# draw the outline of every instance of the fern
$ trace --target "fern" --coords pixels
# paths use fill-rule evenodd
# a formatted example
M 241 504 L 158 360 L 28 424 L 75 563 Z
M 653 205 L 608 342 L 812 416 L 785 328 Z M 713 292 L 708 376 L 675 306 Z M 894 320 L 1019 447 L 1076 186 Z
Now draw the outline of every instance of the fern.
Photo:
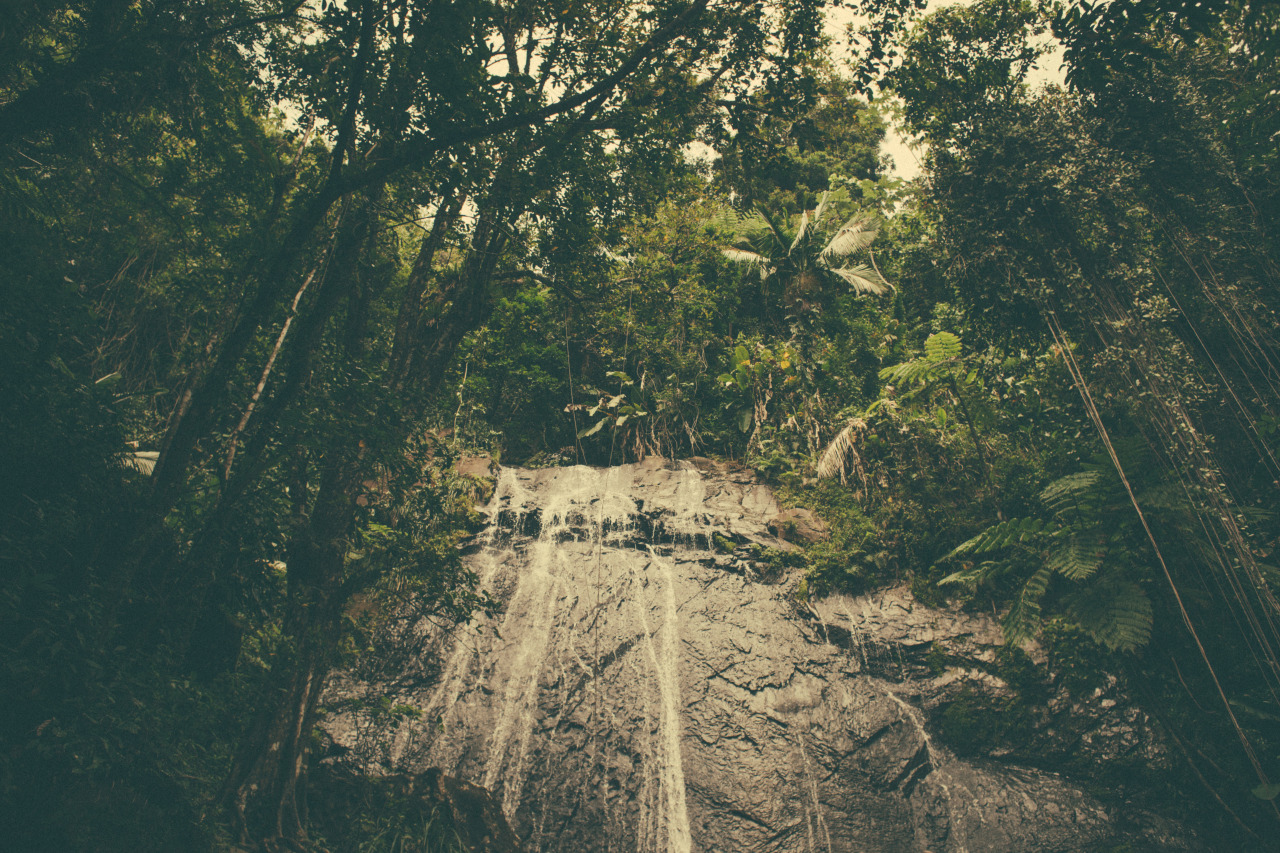
M 985 554 L 994 552 L 1016 543 L 1028 541 L 1043 529 L 1043 521 L 1035 518 L 1020 518 L 1001 522 L 990 527 L 958 546 L 943 559 L 947 559 L 966 554 Z
M 1134 651 L 1149 642 L 1153 621 L 1151 600 L 1139 585 L 1129 580 L 1110 578 L 1096 584 L 1082 587 L 1065 601 L 1067 612 L 1097 643 L 1115 651 Z
M 881 370 L 879 375 L 882 380 L 901 384 L 913 385 L 922 382 L 928 383 L 950 371 L 961 356 L 961 341 L 956 335 L 946 332 L 939 332 L 930 336 L 925 343 L 925 356 Z
M 1095 490 L 1101 477 L 1100 471 L 1087 470 L 1058 478 L 1040 493 L 1040 500 L 1056 514 L 1080 504 L 1084 496 Z
M 1010 643 L 1019 643 L 1034 637 L 1041 627 L 1042 601 L 1047 591 L 1053 573 L 1051 569 L 1045 566 L 1035 572 L 1025 584 L 1006 617 L 1003 624 L 1006 641 Z
M 925 358 L 935 364 L 959 358 L 961 351 L 961 342 L 957 336 L 948 332 L 939 332 L 930 336 L 925 343 Z
M 1086 580 L 1095 574 L 1102 565 L 1107 553 L 1103 537 L 1096 534 L 1086 533 L 1069 535 L 1063 545 L 1054 549 L 1046 562 L 1047 567 L 1070 580 L 1077 581 Z
M 1142 570 L 1130 551 L 1121 545 L 1132 522 L 1130 514 L 1117 508 L 1117 481 L 1098 466 L 1058 478 L 1040 492 L 1043 516 L 1013 519 L 994 524 L 956 547 L 943 560 L 965 556 L 994 555 L 993 560 L 949 574 L 938 583 L 978 585 L 993 580 L 1004 572 L 1021 568 L 1024 564 L 1009 551 L 1015 546 L 1033 545 L 1041 549 L 1036 566 L 1014 597 L 1004 623 L 1005 636 L 1012 643 L 1035 637 L 1043 620 L 1042 610 L 1049 601 L 1099 644 L 1114 651 L 1133 651 L 1150 641 L 1153 615 L 1151 602 L 1140 584 L 1133 579 Z

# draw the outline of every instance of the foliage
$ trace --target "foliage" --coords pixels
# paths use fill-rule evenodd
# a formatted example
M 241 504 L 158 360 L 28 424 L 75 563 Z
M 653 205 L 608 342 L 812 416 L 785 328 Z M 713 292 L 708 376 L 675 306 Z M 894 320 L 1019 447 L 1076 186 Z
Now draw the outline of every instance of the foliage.
M 1095 642 L 1112 650 L 1133 651 L 1149 641 L 1153 618 L 1151 602 L 1143 588 L 1151 574 L 1141 555 L 1130 550 L 1136 520 L 1123 509 L 1126 498 L 1117 479 L 1100 465 L 1057 479 L 1041 492 L 1040 497 L 1046 516 L 1009 519 L 992 526 L 956 547 L 945 559 L 969 562 L 966 567 L 942 579 L 941 583 L 994 584 L 1009 574 L 1022 580 L 1004 623 L 1006 639 L 1015 644 L 1038 634 L 1042 623 L 1042 608 L 1052 583 L 1068 583 L 1067 591 L 1058 596 L 1065 618 L 1085 631 Z
M 923 5 L 913 0 L 859 0 L 852 66 L 829 56 L 820 3 L 516 4 L 387 2 L 40 0 L 14 5 L 0 33 L 0 357 L 0 453 L 7 484 L 0 501 L 0 793 L 18 845 L 64 849 L 204 849 L 259 842 L 299 844 L 311 819 L 298 789 L 326 676 L 334 666 L 377 668 L 418 652 L 400 627 L 415 615 L 456 621 L 489 604 L 456 556 L 476 486 L 449 473 L 461 448 L 554 465 L 708 453 L 746 461 L 775 481 L 785 502 L 818 510 L 833 536 L 803 552 L 806 596 L 910 579 L 921 597 L 1004 611 L 1009 639 L 1038 638 L 1055 679 L 1080 701 L 1120 669 L 1187 757 L 1187 776 L 1243 838 L 1267 833 L 1278 743 L 1274 484 L 1280 477 L 1275 10 L 1262 3 L 988 1 L 944 8 L 903 33 Z M 976 744 L 1009 740 L 1044 699 L 1022 661 L 1000 670 L 1025 688 L 1006 715 L 959 700 L 942 713 L 943 728 Z M 908 186 L 883 173 L 884 108 L 858 94 L 880 84 L 902 98 L 901 118 L 929 147 L 926 179 Z M 403 848 L 432 816 L 393 802 L 369 803 L 331 843 Z M 1047 26 L 1065 43 L 1069 91 L 1027 87 Z

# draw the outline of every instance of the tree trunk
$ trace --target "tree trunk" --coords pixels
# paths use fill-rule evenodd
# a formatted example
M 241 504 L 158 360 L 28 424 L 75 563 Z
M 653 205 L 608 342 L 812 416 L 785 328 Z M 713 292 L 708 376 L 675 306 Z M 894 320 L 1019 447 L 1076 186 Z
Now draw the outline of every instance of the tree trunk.
M 342 443 L 358 445 L 347 436 L 331 440 L 319 493 L 310 517 L 302 521 L 289 551 L 287 612 L 284 629 L 287 646 L 275 660 L 250 734 L 243 742 L 223 791 L 224 800 L 235 809 L 243 841 L 271 838 L 299 839 L 305 836 L 306 812 L 302 793 L 307 761 L 308 741 L 315 722 L 316 709 L 338 649 L 343 610 L 350 591 L 343 587 L 345 558 L 362 475 L 359 452 L 343 451 Z

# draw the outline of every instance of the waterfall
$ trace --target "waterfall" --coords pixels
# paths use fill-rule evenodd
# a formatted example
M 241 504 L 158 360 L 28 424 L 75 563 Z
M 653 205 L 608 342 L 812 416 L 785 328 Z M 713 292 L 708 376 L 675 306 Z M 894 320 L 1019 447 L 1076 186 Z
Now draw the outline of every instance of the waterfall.
M 938 742 L 922 704 L 931 693 L 959 689 L 954 675 L 936 673 L 924 658 L 930 642 L 948 631 L 962 643 L 999 643 L 999 625 L 985 617 L 945 614 L 913 604 L 907 592 L 809 602 L 797 599 L 798 573 L 778 574 L 772 549 L 789 549 L 766 531 L 779 509 L 771 493 L 748 474 L 720 464 L 652 460 L 613 468 L 501 469 L 486 507 L 487 526 L 465 546 L 465 558 L 497 608 L 449 631 L 426 623 L 404 626 L 427 651 L 417 677 L 397 680 L 395 703 L 421 711 L 387 723 L 349 700 L 323 723 L 333 739 L 369 773 L 420 773 L 430 768 L 489 789 L 529 853 L 686 853 L 747 850 L 775 853 L 896 853 L 1078 849 L 1040 841 L 1054 836 L 1050 815 L 1070 815 L 1063 837 L 1081 838 L 1079 849 L 1103 849 L 1108 817 L 1085 796 L 1042 772 L 969 765 Z M 387 688 L 350 677 L 336 688 L 346 698 L 375 695 L 385 705 Z
M 670 496 L 654 494 L 637 499 L 631 469 L 624 467 L 603 470 L 577 466 L 536 476 L 502 469 L 486 511 L 490 521 L 472 558 L 483 586 L 504 600 L 503 612 L 490 623 L 478 619 L 462 634 L 473 641 L 457 642 L 449 652 L 427 714 L 438 716 L 443 726 L 417 761 L 458 773 L 480 771 L 478 781 L 500 796 L 504 813 L 515 820 L 530 780 L 530 745 L 547 735 L 550 722 L 563 724 L 564 699 L 577 700 L 580 713 L 604 714 L 597 683 L 600 634 L 588 627 L 604 617 L 611 604 L 625 601 L 638 630 L 628 644 L 643 649 L 645 666 L 632 669 L 646 713 L 639 757 L 651 796 L 639 798 L 635 816 L 636 851 L 692 851 L 681 751 L 682 725 L 679 674 L 680 636 L 676 565 L 654 551 L 648 535 L 636 535 L 641 519 L 670 537 L 696 538 L 703 490 L 698 472 L 683 469 Z M 606 776 L 589 792 L 579 792 L 598 801 L 607 822 L 610 794 Z M 580 690 L 562 693 L 575 679 L 586 682 Z M 558 719 L 546 714 L 548 704 L 562 712 Z M 488 718 L 483 728 L 472 725 L 478 717 Z M 478 696 L 487 699 L 482 708 L 475 707 Z M 535 528 L 532 538 L 520 533 Z

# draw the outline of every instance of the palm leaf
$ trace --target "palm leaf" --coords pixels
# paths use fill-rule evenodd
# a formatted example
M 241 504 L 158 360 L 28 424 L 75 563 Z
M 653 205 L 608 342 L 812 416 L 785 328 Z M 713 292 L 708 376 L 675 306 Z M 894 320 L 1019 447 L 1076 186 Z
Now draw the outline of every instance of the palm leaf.
M 793 253 L 803 240 L 807 234 L 809 227 L 809 218 L 807 212 L 802 212 L 800 224 L 795 236 L 788 250 L 788 254 Z
M 722 255 L 732 262 L 742 264 L 758 272 L 762 279 L 767 278 L 773 271 L 770 259 L 759 253 L 749 250 L 730 247 L 721 248 Z
M 857 435 L 865 425 L 865 421 L 860 418 L 853 418 L 835 437 L 823 453 L 816 467 L 816 476 L 825 479 L 840 474 L 842 478 L 845 468 L 845 462 L 852 454 L 856 466 L 859 461 L 856 454 L 855 441 Z
M 158 461 L 159 453 L 154 451 L 138 451 L 125 456 L 124 463 L 126 467 L 130 467 L 145 475 L 151 475 Z
M 824 191 L 822 196 L 814 212 L 814 221 L 816 222 L 820 220 L 825 209 L 828 199 L 830 195 L 830 191 Z
M 850 219 L 834 236 L 820 254 L 822 260 L 828 262 L 845 258 L 870 246 L 878 234 L 878 230 L 870 224 L 870 218 L 864 214 L 859 214 Z
M 774 218 L 765 210 L 757 205 L 755 212 L 755 216 L 751 220 L 757 221 L 763 224 L 779 248 L 786 246 L 790 243 L 785 235 L 784 230 Z
M 830 272 L 834 274 L 850 285 L 856 292 L 877 295 L 883 294 L 886 289 L 886 284 L 882 278 L 869 267 L 862 265 L 857 265 L 852 267 L 836 268 L 830 268 Z

